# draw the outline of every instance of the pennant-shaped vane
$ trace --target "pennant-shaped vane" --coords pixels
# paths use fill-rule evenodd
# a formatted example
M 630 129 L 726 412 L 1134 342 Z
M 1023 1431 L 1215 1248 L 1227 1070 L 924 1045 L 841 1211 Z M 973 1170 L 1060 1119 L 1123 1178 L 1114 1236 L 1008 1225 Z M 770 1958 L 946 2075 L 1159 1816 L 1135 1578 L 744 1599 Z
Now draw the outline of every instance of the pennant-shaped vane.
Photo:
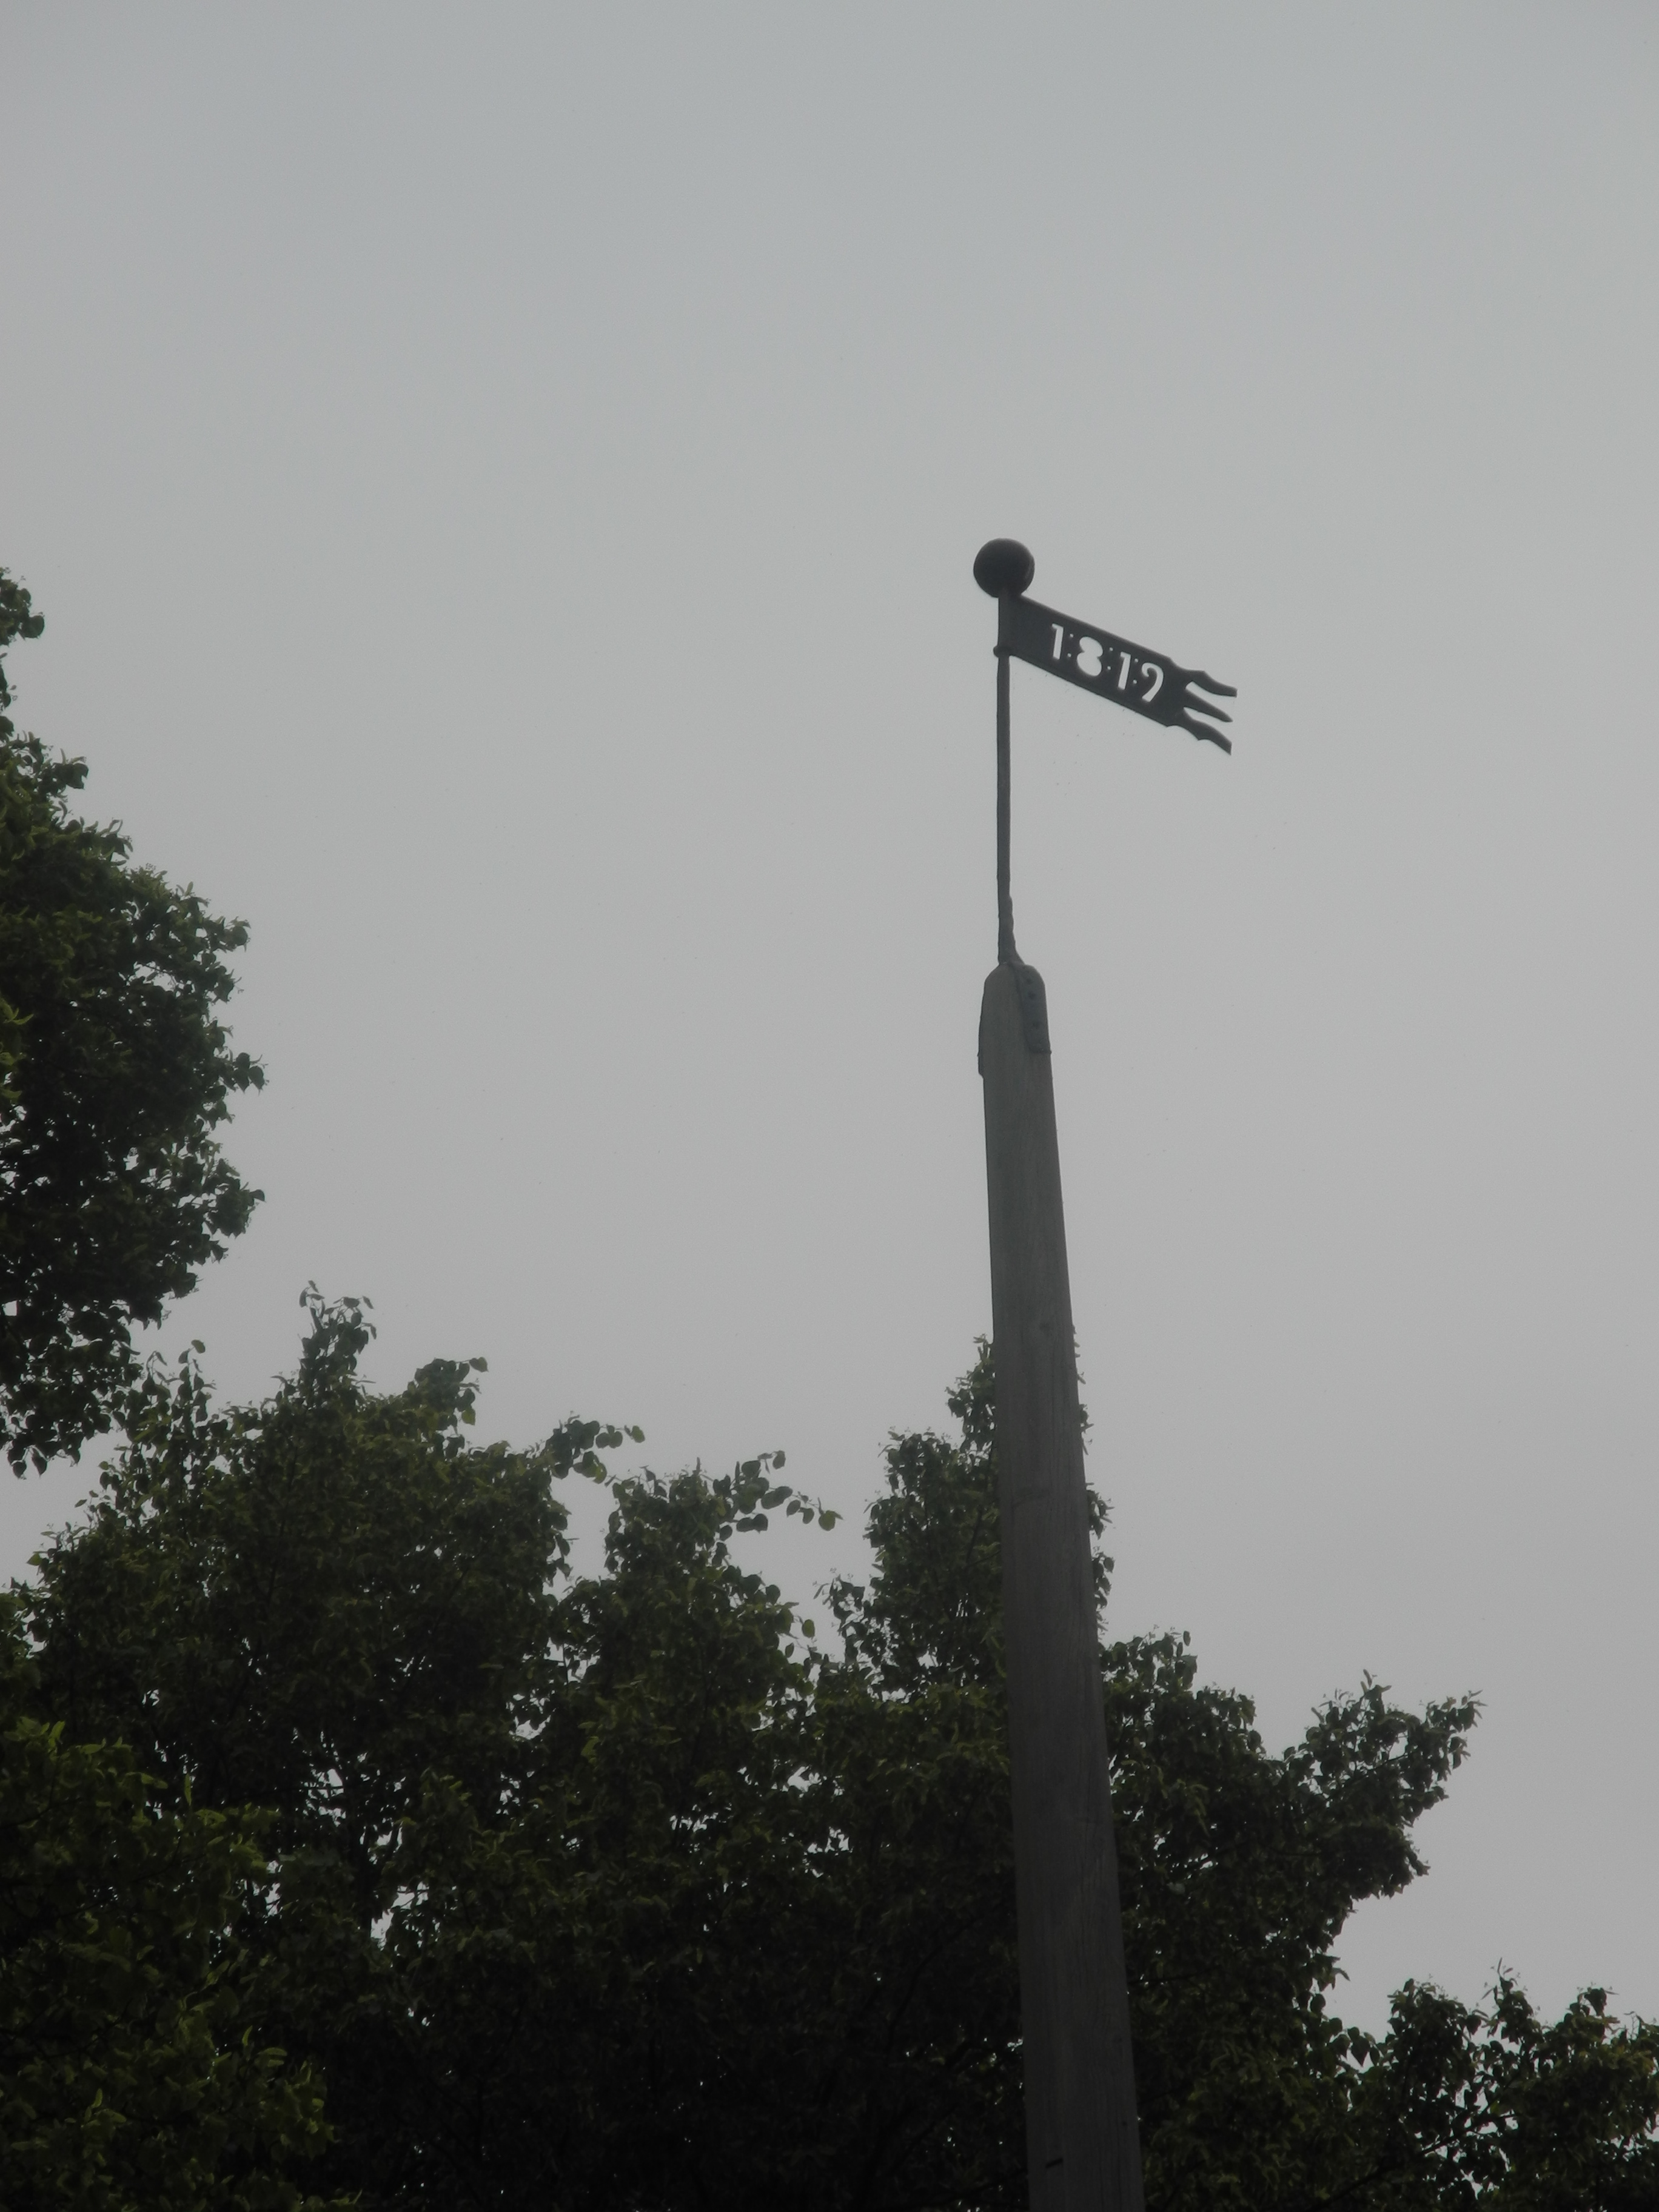
M 1220 726 L 1231 720 L 1216 701 L 1237 696 L 1235 688 L 1096 626 L 1079 623 L 1024 596 L 1036 574 L 1030 549 L 1012 538 L 996 538 L 980 548 L 972 572 L 981 588 L 998 600 L 1000 611 L 997 660 L 997 854 L 999 961 L 1018 964 L 1010 883 L 1011 770 L 1010 661 L 1018 658 L 1167 726 L 1182 729 L 1231 753 L 1231 741 Z M 1028 1017 L 1027 1040 L 1032 1050 L 1047 1051 L 1046 1038 L 1036 1042 Z
M 1229 723 L 1231 717 L 1210 697 L 1236 697 L 1236 688 L 1221 683 L 1200 671 L 1182 667 L 1165 656 L 1127 641 L 1098 626 L 1080 623 L 1013 592 L 1000 594 L 1000 649 L 1167 726 L 1182 728 L 1231 752 L 1231 738 L 1214 725 Z

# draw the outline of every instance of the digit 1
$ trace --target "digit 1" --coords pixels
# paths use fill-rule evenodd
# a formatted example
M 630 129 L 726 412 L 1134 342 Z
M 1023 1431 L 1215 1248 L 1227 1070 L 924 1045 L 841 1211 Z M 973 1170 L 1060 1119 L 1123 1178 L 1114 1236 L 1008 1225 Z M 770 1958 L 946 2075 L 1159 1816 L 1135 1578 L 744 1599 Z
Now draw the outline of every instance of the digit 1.
M 1117 688 L 1121 691 L 1126 690 L 1132 659 L 1131 653 L 1125 650 L 1120 650 L 1120 669 Z
M 1057 660 L 1061 659 L 1064 639 L 1064 632 L 1063 624 L 1054 623 L 1052 626 L 1054 635 L 1053 658 Z

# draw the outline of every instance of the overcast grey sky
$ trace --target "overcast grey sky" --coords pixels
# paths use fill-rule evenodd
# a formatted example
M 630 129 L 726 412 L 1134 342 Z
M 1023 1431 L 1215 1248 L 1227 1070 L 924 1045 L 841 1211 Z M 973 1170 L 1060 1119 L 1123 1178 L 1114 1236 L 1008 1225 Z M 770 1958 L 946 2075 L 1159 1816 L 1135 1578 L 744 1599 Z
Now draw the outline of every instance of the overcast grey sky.
M 890 1425 L 931 1423 L 989 1317 L 975 1018 L 994 940 L 991 609 L 969 575 L 981 540 L 1010 532 L 1035 550 L 1037 595 L 1238 684 L 1232 758 L 1015 670 L 1014 891 L 1022 951 L 1046 973 L 1094 1477 L 1114 1501 L 1117 1627 L 1190 1626 L 1204 1674 L 1253 1692 L 1275 1741 L 1368 1668 L 1405 1698 L 1483 1692 L 1474 1759 L 1421 1832 L 1431 1876 L 1352 1924 L 1346 2009 L 1371 2023 L 1408 1973 L 1477 1997 L 1501 1957 L 1552 2008 L 1590 1979 L 1659 2014 L 1652 1864 L 1659 1827 L 1656 931 L 1659 18 L 1650 5 L 626 7 L 6 4 L 1 7 L 0 558 L 33 586 L 48 629 L 11 659 L 25 726 L 90 759 L 89 806 L 253 929 L 234 1025 L 270 1074 L 228 1139 L 267 1204 L 161 1341 L 200 1334 L 225 1390 L 252 1395 L 293 1357 L 305 1281 L 375 1299 L 382 1382 L 439 1352 L 490 1357 L 484 1426 L 526 1442 L 571 1408 L 642 1422 L 656 1465 L 782 1445 L 803 1482 L 860 1515 Z M 5 1566 L 86 1486 L 75 1474 L 4 1488 Z M 856 1540 L 807 1535 L 786 1561 L 800 1594 Z

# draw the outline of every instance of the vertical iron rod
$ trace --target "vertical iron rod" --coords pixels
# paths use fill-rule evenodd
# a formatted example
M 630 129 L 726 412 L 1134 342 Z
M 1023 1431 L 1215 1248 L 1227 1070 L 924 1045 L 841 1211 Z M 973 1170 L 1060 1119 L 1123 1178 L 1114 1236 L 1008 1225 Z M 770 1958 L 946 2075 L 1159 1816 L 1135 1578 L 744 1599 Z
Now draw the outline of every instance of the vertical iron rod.
M 1017 962 L 1012 903 L 1010 857 L 1011 831 L 1010 654 L 1000 633 L 1007 628 L 1007 597 L 1004 595 L 1000 613 L 996 681 L 998 959 L 1000 964 Z

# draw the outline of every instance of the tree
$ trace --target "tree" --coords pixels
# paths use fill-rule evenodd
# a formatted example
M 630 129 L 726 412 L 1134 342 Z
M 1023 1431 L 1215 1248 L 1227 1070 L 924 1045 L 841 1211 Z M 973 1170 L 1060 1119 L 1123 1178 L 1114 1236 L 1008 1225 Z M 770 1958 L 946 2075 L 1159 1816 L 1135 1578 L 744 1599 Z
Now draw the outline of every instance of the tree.
M 49 755 L 36 738 L 15 729 L 3 655 L 14 641 L 38 637 L 44 625 L 26 589 L 0 569 L 0 1439 L 15 1469 L 42 1465 L 111 1426 L 139 1367 L 131 1334 L 194 1286 L 198 1269 L 244 1229 L 259 1197 L 223 1158 L 213 1131 L 228 1116 L 233 1094 L 262 1084 L 262 1072 L 246 1053 L 234 1053 L 216 1011 L 234 988 L 224 957 L 246 942 L 246 925 L 216 918 L 197 895 L 131 861 L 131 843 L 116 827 L 91 824 L 70 812 L 65 796 L 85 784 L 85 763 Z
M 384 2203 L 446 2170 L 447 2131 L 467 2124 L 433 2054 L 458 2028 L 450 2014 L 425 2019 L 386 1933 L 387 1917 L 411 1910 L 405 1837 L 441 1784 L 493 1832 L 523 1807 L 536 1739 L 545 1725 L 566 1516 L 555 1483 L 621 1432 L 572 1422 L 534 1455 L 467 1444 L 480 1362 L 435 1360 L 390 1397 L 367 1389 L 356 1372 L 373 1327 L 359 1301 L 329 1307 L 308 1293 L 311 1324 L 297 1374 L 264 1406 L 219 1411 L 190 1357 L 173 1379 L 152 1370 L 126 1413 L 129 1438 L 83 1530 L 46 1553 L 33 1619 L 39 1699 L 78 1739 L 119 1738 L 182 1805 L 269 1808 L 264 1839 L 281 1869 L 279 1898 L 249 1912 L 242 1933 L 265 1965 L 266 2035 L 325 2072 L 337 2140 L 323 2166 L 325 2187 L 366 2188 Z
M 479 1362 L 435 1362 L 384 1397 L 356 1372 L 369 1328 L 361 1308 L 316 1301 L 298 1375 L 262 1407 L 217 1411 L 192 1360 L 172 1380 L 155 1373 L 89 1519 L 44 1554 L 29 1604 L 33 1696 L 73 1741 L 123 1739 L 181 1805 L 268 1807 L 279 1887 L 249 1894 L 238 1933 L 260 1966 L 261 2035 L 326 2078 L 334 2135 L 318 2184 L 377 2208 L 885 2212 L 1020 2206 L 1024 2187 L 990 1372 L 985 1356 L 950 1399 L 961 1434 L 895 1437 L 870 1524 L 872 1571 L 824 1592 L 826 1634 L 738 1554 L 765 1542 L 772 1517 L 816 1514 L 764 1454 L 724 1474 L 605 1472 L 623 1431 L 573 1419 L 533 1453 L 470 1442 Z M 1505 1984 L 1486 2012 L 1408 1989 L 1383 2039 L 1346 2029 L 1330 2010 L 1335 1935 L 1358 1899 L 1395 1891 L 1421 1870 L 1409 1834 L 1464 1753 L 1472 1700 L 1402 1712 L 1374 1682 L 1322 1708 L 1300 1743 L 1269 1754 L 1245 1698 L 1201 1685 L 1187 1642 L 1168 1635 L 1103 1648 L 1150 2202 L 1164 2212 L 1235 2206 L 1625 2212 L 1654 2203 L 1659 2035 L 1611 2021 L 1594 1993 L 1547 2025 Z M 574 1572 L 557 1486 L 574 1471 L 607 1484 L 611 1510 L 603 1565 Z
M 1653 2212 L 1659 2197 L 1659 2025 L 1640 2021 L 1623 2028 L 1608 2014 L 1605 1990 L 1586 1989 L 1553 2024 L 1540 2021 L 1511 1977 L 1500 1972 L 1487 2008 L 1466 2007 L 1437 1990 L 1409 1983 L 1393 2000 L 1390 2028 L 1356 2088 L 1358 2195 L 1401 2209 L 1480 2204 L 1493 2212 Z
M 270 1872 L 247 1815 L 167 1804 L 125 1748 L 66 1741 L 62 1723 L 47 1724 L 23 1710 L 27 1684 L 14 1619 L 7 1618 L 0 1708 L 0 2199 L 14 2212 L 297 2212 L 310 2205 L 290 2171 L 326 2142 L 319 2083 L 259 2037 L 246 1948 L 234 1933 L 239 1900 L 268 1886 Z

